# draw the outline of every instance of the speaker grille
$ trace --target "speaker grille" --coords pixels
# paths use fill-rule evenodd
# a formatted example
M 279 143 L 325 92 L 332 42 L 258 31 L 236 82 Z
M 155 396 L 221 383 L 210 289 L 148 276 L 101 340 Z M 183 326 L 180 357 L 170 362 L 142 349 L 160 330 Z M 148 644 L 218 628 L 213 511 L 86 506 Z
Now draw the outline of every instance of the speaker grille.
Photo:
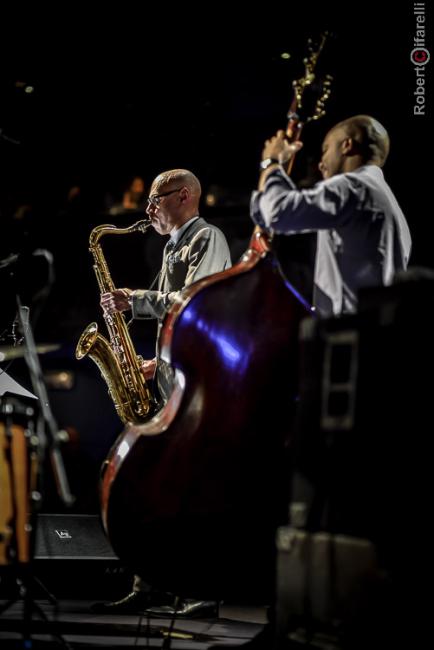
M 35 559 L 40 560 L 44 559 L 81 560 L 114 560 L 118 559 L 111 547 L 102 528 L 98 515 L 66 514 L 42 514 L 37 517 Z

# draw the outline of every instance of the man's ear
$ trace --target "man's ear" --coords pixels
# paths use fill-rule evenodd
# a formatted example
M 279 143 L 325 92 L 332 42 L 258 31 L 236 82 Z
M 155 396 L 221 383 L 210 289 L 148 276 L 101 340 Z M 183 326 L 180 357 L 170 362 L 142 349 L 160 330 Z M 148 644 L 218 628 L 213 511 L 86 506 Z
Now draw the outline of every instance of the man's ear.
M 363 155 L 362 146 L 360 142 L 355 138 L 348 136 L 343 141 L 341 147 L 341 151 L 342 155 L 348 156 L 355 155 Z
M 190 189 L 186 186 L 185 186 L 179 191 L 179 195 L 182 203 L 185 203 L 189 199 L 191 194 Z
M 355 152 L 356 147 L 356 143 L 353 138 L 348 136 L 342 141 L 341 148 L 341 153 L 344 155 L 349 155 Z

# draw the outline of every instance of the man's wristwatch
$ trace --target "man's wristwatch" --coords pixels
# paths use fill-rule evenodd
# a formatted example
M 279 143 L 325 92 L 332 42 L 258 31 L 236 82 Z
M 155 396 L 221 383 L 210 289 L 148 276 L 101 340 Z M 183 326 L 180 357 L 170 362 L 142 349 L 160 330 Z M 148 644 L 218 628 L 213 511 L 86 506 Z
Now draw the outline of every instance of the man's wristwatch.
M 270 165 L 275 164 L 279 164 L 279 162 L 277 159 L 273 158 L 266 158 L 260 162 L 260 170 L 263 171 L 267 169 Z

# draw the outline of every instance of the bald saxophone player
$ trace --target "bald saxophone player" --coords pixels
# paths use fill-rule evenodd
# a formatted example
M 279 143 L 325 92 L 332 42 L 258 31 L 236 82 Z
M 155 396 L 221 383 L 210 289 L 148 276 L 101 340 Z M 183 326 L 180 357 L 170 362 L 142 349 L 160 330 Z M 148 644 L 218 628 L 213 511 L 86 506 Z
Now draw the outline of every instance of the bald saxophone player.
M 153 181 L 147 203 L 146 211 L 156 232 L 162 235 L 171 235 L 164 249 L 162 264 L 158 277 L 157 289 L 143 290 L 120 289 L 101 295 L 101 306 L 108 312 L 132 310 L 133 318 L 156 318 L 159 322 L 159 335 L 164 317 L 183 288 L 204 277 L 225 270 L 231 266 L 229 247 L 222 232 L 199 216 L 199 204 L 201 193 L 201 184 L 192 172 L 184 169 L 176 169 L 160 173 Z M 151 587 L 136 575 L 131 593 L 117 601 L 93 605 L 93 610 L 99 613 L 122 614 L 146 613 L 162 616 L 177 616 L 192 617 L 216 616 L 218 605 L 213 601 L 200 601 L 186 598 L 175 604 L 173 595 L 154 592 Z M 155 373 L 159 392 L 161 397 L 160 407 L 164 405 L 171 393 L 173 381 L 173 372 L 170 366 L 159 358 L 157 346 L 157 358 L 143 362 L 145 378 L 150 379 Z
M 125 288 L 101 295 L 101 305 L 107 312 L 131 310 L 133 318 L 155 318 L 159 320 L 159 333 L 164 318 L 180 291 L 199 279 L 224 270 L 231 266 L 229 247 L 222 232 L 199 216 L 199 205 L 201 193 L 201 184 L 192 172 L 184 169 L 176 169 L 160 173 L 153 181 L 147 203 L 146 211 L 156 232 L 162 235 L 171 235 L 163 254 L 163 259 L 156 290 L 133 290 Z M 171 390 L 172 374 L 170 367 L 157 357 L 156 359 L 145 361 L 143 369 L 146 379 L 152 377 L 156 368 L 158 389 L 164 402 L 168 399 Z

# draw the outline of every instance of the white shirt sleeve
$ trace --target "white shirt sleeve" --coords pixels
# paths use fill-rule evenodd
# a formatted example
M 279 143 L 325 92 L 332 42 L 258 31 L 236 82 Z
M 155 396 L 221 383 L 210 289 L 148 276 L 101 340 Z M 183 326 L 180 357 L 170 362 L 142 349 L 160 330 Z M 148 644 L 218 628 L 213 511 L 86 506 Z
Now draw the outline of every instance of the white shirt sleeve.
M 319 183 L 313 189 L 303 190 L 297 190 L 290 178 L 280 169 L 275 169 L 268 177 L 263 192 L 254 192 L 251 201 L 251 214 L 254 221 L 260 225 L 271 228 L 278 233 L 300 232 L 314 230 L 326 230 L 343 226 L 353 214 L 357 206 L 363 199 L 364 187 L 346 175 L 340 174 Z

